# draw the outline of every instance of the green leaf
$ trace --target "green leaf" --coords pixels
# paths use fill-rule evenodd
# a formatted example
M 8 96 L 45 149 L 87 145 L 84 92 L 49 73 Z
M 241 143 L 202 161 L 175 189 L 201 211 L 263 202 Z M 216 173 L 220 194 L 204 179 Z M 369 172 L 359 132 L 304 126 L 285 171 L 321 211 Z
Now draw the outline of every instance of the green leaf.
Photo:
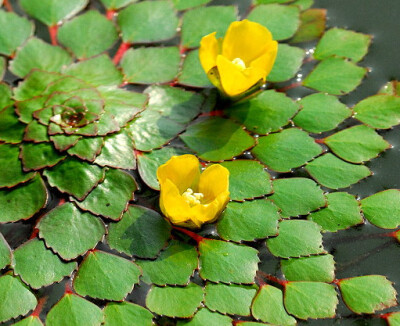
M 24 141 L 32 141 L 36 143 L 43 142 L 47 142 L 50 140 L 48 134 L 47 126 L 40 124 L 37 120 L 33 120 L 26 126 L 24 136 Z
M 122 83 L 123 77 L 122 73 L 117 69 L 110 58 L 107 54 L 103 54 L 87 60 L 80 61 L 74 64 L 68 66 L 64 71 L 68 75 L 74 76 L 87 82 L 95 86 L 118 86 Z
M 338 132 L 324 139 L 324 142 L 336 155 L 345 160 L 354 163 L 360 163 L 371 160 L 371 159 L 376 157 L 383 151 L 391 147 L 391 145 L 372 129 L 364 125 L 357 125 Z
M 306 10 L 312 7 L 314 3 L 314 0 L 295 0 L 293 3 L 294 5 L 299 6 L 301 10 Z
M 70 0 L 67 2 L 61 2 L 57 0 L 21 0 L 20 4 L 23 10 L 46 25 L 51 26 L 57 25 L 61 21 L 69 18 L 73 16 L 86 7 L 88 0 Z
M 232 320 L 230 317 L 221 315 L 221 314 L 209 311 L 207 308 L 201 308 L 192 319 L 188 321 L 180 320 L 177 322 L 177 326 L 201 326 L 205 325 L 210 326 L 231 326 L 232 324 Z
M 55 165 L 66 158 L 66 156 L 59 154 L 54 148 L 51 143 L 37 143 L 39 144 L 31 143 L 22 143 L 21 148 L 20 157 L 22 161 L 24 171 L 37 170 L 47 167 L 51 167 Z
M 185 287 L 160 287 L 152 286 L 152 287 L 147 295 L 146 302 L 146 306 L 155 313 L 162 315 L 173 317 L 189 318 L 192 317 L 197 310 L 203 300 L 204 296 L 203 290 L 198 284 L 191 283 Z
M 174 46 L 170 46 L 166 47 L 145 47 L 127 50 L 121 62 L 121 64 L 126 80 L 131 83 L 146 84 L 159 83 L 163 83 L 171 81 L 177 76 L 180 63 L 180 56 L 178 47 Z M 161 1 L 167 3 L 169 2 Z
M 247 18 L 252 21 L 259 23 L 268 28 L 271 32 L 274 40 L 284 40 L 289 38 L 293 36 L 299 27 L 300 23 L 300 17 L 299 19 L 300 12 L 299 8 L 295 6 L 287 6 L 276 4 L 266 4 L 257 6 L 251 11 Z
M 46 321 L 46 325 L 51 326 L 58 326 L 62 325 L 75 326 L 100 326 L 103 320 L 103 313 L 101 309 L 94 304 L 77 295 L 70 293 L 66 293 L 63 297 L 56 305 L 54 305 L 47 315 Z
M 0 57 L 0 82 L 3 78 L 7 68 L 6 65 L 6 61 L 5 57 Z M 5 86 L 7 85 L 4 84 L 0 84 Z M 0 103 L 0 108 L 2 108 L 1 105 Z
M 400 325 L 400 312 L 394 312 L 392 313 L 388 313 L 390 314 L 386 315 L 386 320 L 389 326 L 396 326 Z
M 207 283 L 205 289 L 205 304 L 210 310 L 219 312 L 225 314 L 248 316 L 250 315 L 250 307 L 257 290 L 256 286 L 249 286 L 230 284 L 231 285 Z
M 79 139 L 79 136 L 66 136 L 69 137 L 78 137 L 74 139 L 71 139 L 71 143 L 68 144 L 71 148 L 68 149 L 68 154 L 77 157 L 82 160 L 86 160 L 92 162 L 93 162 L 100 153 L 104 145 L 104 139 L 101 137 L 87 137 Z
M 254 278 L 257 270 L 259 259 L 257 250 L 248 246 L 231 243 L 223 241 L 207 239 L 203 239 L 199 244 L 200 264 L 200 275 L 202 279 L 208 280 L 213 282 L 236 283 L 245 283 L 250 284 L 254 283 Z
M 321 61 L 316 67 L 303 81 L 303 85 L 321 92 L 324 92 L 335 95 L 344 95 L 354 90 L 361 82 L 367 72 L 367 68 L 357 66 L 357 65 L 352 62 L 345 59 L 332 57 Z
M 51 169 L 45 170 L 43 174 L 45 175 L 50 185 L 57 188 L 60 192 L 66 193 L 73 196 L 79 200 L 83 200 L 104 178 L 105 174 L 104 170 L 97 166 L 83 162 L 74 158 L 68 158 Z
M 288 124 L 291 117 L 299 110 L 299 106 L 291 99 L 282 93 L 279 93 L 273 90 L 269 90 L 261 92 L 261 93 L 248 101 L 245 101 L 229 108 L 225 112 L 228 116 L 243 124 L 249 130 L 259 134 L 267 134 L 267 133 L 280 130 L 284 126 Z
M 161 252 L 160 256 L 155 261 L 147 260 L 136 260 L 137 264 L 142 268 L 143 272 L 142 280 L 148 284 L 165 285 L 186 285 L 189 283 L 190 279 L 198 265 L 198 254 L 195 247 L 178 241 L 172 240 L 167 248 Z
M 379 90 L 378 94 L 397 95 L 399 95 L 400 93 L 400 86 L 397 80 L 393 80 L 389 82 L 388 82 Z
M 161 217 L 158 213 L 150 209 L 140 206 L 131 205 L 123 216 L 122 220 L 117 223 L 111 224 L 109 226 L 107 238 L 110 247 L 131 256 L 137 256 L 143 258 L 154 258 L 166 244 L 167 241 L 170 236 L 171 227 L 168 222 Z M 137 239 L 143 239 L 140 241 Z
M 279 172 L 289 172 L 294 168 L 299 167 L 303 165 L 313 158 L 322 153 L 322 147 L 315 142 L 314 138 L 310 137 L 306 132 L 296 128 L 290 128 L 284 130 L 281 132 L 258 138 L 258 144 L 252 149 L 252 153 L 272 170 Z
M 89 296 L 93 298 L 119 301 L 124 300 L 128 293 L 132 291 L 134 284 L 138 283 L 141 272 L 140 268 L 132 262 L 121 257 L 97 250 L 95 250 L 88 253 L 83 261 L 80 265 L 77 273 L 73 280 L 74 288 L 78 294 L 85 296 Z
M 309 179 L 303 178 L 289 178 L 287 179 L 277 179 L 273 181 L 274 194 L 270 198 L 282 211 L 282 215 L 285 217 L 303 215 L 307 214 L 314 210 L 326 205 L 326 201 L 323 192 L 315 182 Z
M 130 5 L 119 13 L 117 22 L 122 32 L 122 38 L 124 42 L 135 43 L 150 43 L 170 39 L 176 35 L 178 24 L 178 19 L 172 4 L 168 1 L 143 1 L 137 4 L 135 3 Z
M 34 178 L 29 181 L 10 190 L 0 190 L 0 207 L 2 208 L 0 211 L 0 222 L 5 223 L 28 219 L 35 215 L 36 213 L 46 205 L 48 198 L 47 190 L 44 183 L 39 174 L 36 174 Z
M 216 38 L 223 37 L 227 29 L 232 22 L 237 20 L 237 8 L 233 6 L 209 6 L 207 7 L 202 7 L 191 10 L 184 13 L 182 23 L 182 30 L 181 45 L 186 48 L 195 48 L 199 46 L 202 37 L 217 31 Z
M 24 319 L 23 319 L 18 322 L 14 324 L 11 325 L 14 326 L 44 326 L 39 317 L 39 316 L 32 315 L 28 317 Z
M 347 118 L 351 116 L 352 112 L 346 105 L 342 103 L 334 96 L 322 93 L 315 93 L 303 98 L 298 102 L 302 107 L 301 111 L 294 117 L 293 122 L 298 126 L 307 131 L 314 133 L 319 133 L 331 130 L 335 128 Z
M 362 211 L 366 219 L 373 224 L 381 228 L 389 229 L 393 229 L 397 228 L 400 224 L 400 191 L 396 189 L 390 189 L 388 190 L 379 192 L 361 200 Z
M 7 12 L 3 10 L 0 10 L 0 26 L 2 26 L 0 33 L 0 53 L 7 56 L 11 56 L 17 48 L 21 45 L 32 35 L 34 30 L 34 26 L 32 22 L 28 21 L 26 18 L 18 16 L 18 15 L 12 12 Z M 0 72 L 0 77 L 2 74 Z
M 61 44 L 70 49 L 77 58 L 81 59 L 90 57 L 101 53 L 107 50 L 115 43 L 118 38 L 117 30 L 112 22 L 108 20 L 105 16 L 100 14 L 97 10 L 90 10 L 83 14 L 62 25 L 58 32 L 57 37 Z
M 297 323 L 294 318 L 287 314 L 283 305 L 283 296 L 282 291 L 275 287 L 270 285 L 263 285 L 259 290 L 252 304 L 252 313 L 255 319 L 259 320 L 277 325 L 287 326 L 296 325 Z
M 82 209 L 90 212 L 96 215 L 100 215 L 113 220 L 117 220 L 121 219 L 124 212 L 127 209 L 129 201 L 133 198 L 134 194 L 133 194 L 137 189 L 137 185 L 133 177 L 127 173 L 120 170 L 111 169 L 106 172 L 105 180 L 97 186 L 82 202 L 75 201 L 78 206 Z
M 16 277 L 9 275 L 5 275 L 0 278 L 0 322 L 4 322 L 17 317 L 21 315 L 25 315 L 36 307 L 37 300 L 33 293 Z
M 278 212 L 278 208 L 270 201 L 265 199 L 261 199 L 242 203 L 232 202 L 228 204 L 224 212 L 223 212 L 217 225 L 218 234 L 225 240 L 239 241 L 255 241 L 255 240 L 277 235 L 278 231 L 277 227 L 280 216 Z
M 134 2 L 137 2 L 137 0 L 100 0 L 103 4 L 108 10 L 116 10 L 126 6 L 127 5 Z
M 150 110 L 147 110 L 142 113 L 140 117 L 131 122 L 128 128 L 131 133 L 134 140 L 135 148 L 141 151 L 150 151 L 154 149 L 159 148 L 167 143 L 174 138 L 185 129 L 185 125 L 172 120 L 168 117 L 164 117 L 161 113 Z
M 339 230 L 347 229 L 353 226 L 364 223 L 361 214 L 359 204 L 354 196 L 344 192 L 336 192 L 334 193 L 330 193 L 326 195 L 328 202 L 328 206 L 316 212 L 310 214 L 307 218 L 319 224 L 324 231 L 335 232 Z
M 11 249 L 9 245 L 1 233 L 0 231 L 0 270 L 11 264 L 12 257 L 12 253 Z
M 0 165 L 2 168 L 2 172 L 0 175 L 0 187 L 13 187 L 21 183 L 24 183 L 34 177 L 34 173 L 24 173 L 22 169 L 22 165 L 19 159 L 19 147 L 14 145 L 4 144 L 0 144 Z
M 305 42 L 312 41 L 321 37 L 325 31 L 326 19 L 326 9 L 320 9 L 312 8 L 300 13 L 300 26 L 296 33 L 290 41 L 292 43 L 300 43 Z M 299 0 L 297 2 L 301 1 L 303 0 Z M 304 1 L 309 1 L 305 0 Z
M 31 70 L 35 68 L 52 72 L 60 72 L 63 67 L 70 64 L 72 60 L 71 56 L 64 50 L 60 47 L 48 44 L 37 38 L 33 37 L 27 41 L 23 47 L 18 50 L 14 59 L 10 63 L 9 68 L 11 72 L 20 77 L 25 77 Z
M 199 56 L 199 50 L 192 50 L 187 53 L 184 59 L 181 71 L 178 77 L 178 83 L 182 85 L 203 88 L 208 87 L 213 87 L 212 83 L 209 80 L 207 76 L 200 63 Z
M 50 248 L 65 260 L 70 260 L 84 254 L 88 249 L 93 249 L 102 238 L 106 231 L 104 224 L 100 219 L 89 213 L 80 212 L 73 203 L 65 203 L 57 207 L 49 212 L 42 218 L 37 226 L 40 238 L 45 239 L 46 245 Z
M 335 316 L 335 312 L 338 301 L 337 294 L 333 285 L 319 282 L 288 282 L 285 287 L 284 303 L 287 311 L 291 314 L 298 318 L 303 319 L 314 318 L 312 319 L 323 318 L 332 318 Z
M 371 127 L 378 129 L 387 129 L 399 124 L 400 118 L 400 97 L 393 95 L 377 95 L 366 98 L 354 106 L 353 110 L 357 119 Z
M 77 266 L 76 262 L 64 263 L 51 250 L 47 249 L 43 241 L 35 238 L 26 242 L 18 248 L 14 250 L 14 259 L 13 266 L 15 273 L 21 277 L 21 279 L 35 289 L 50 285 L 56 282 L 60 282 L 65 277 L 70 276 Z
M 287 44 L 280 43 L 278 46 L 278 52 L 276 60 L 270 73 L 267 78 L 268 81 L 273 82 L 281 82 L 286 81 L 294 77 L 299 70 L 303 62 L 305 55 L 305 50 L 297 47 L 287 45 Z
M 159 190 L 160 188 L 156 175 L 156 172 L 159 166 L 165 163 L 173 156 L 181 155 L 190 153 L 190 151 L 183 148 L 179 148 L 168 146 L 162 148 L 158 150 L 155 150 L 149 153 L 141 153 L 137 154 L 138 166 L 138 170 L 142 180 L 146 183 L 146 185 L 155 190 Z
M 393 283 L 388 280 L 385 276 L 377 275 L 367 275 L 363 276 L 343 279 L 339 280 L 338 285 L 345 303 L 349 309 L 358 314 L 367 313 L 371 314 L 377 311 L 392 307 L 397 305 L 396 296 L 396 291 L 393 286 Z
M 122 132 L 105 137 L 104 142 L 100 155 L 97 156 L 94 163 L 102 166 L 106 166 L 123 169 L 136 169 L 136 159 L 134 153 L 134 146 L 133 141 L 130 135 L 124 130 Z
M 334 56 L 343 57 L 348 58 L 355 62 L 359 61 L 367 54 L 372 36 L 338 28 L 332 28 L 325 33 L 317 45 L 317 46 L 313 55 L 317 60 L 322 60 Z
M 323 282 L 330 283 L 334 281 L 335 275 L 335 266 L 334 257 L 329 254 L 325 255 L 321 255 L 308 257 L 296 258 L 291 258 L 287 260 L 281 260 L 281 264 L 282 272 L 287 280 L 292 281 L 306 281 Z
M 172 1 L 174 5 L 177 10 L 184 10 L 203 5 L 208 3 L 212 1 L 210 0 L 172 0 Z
M 371 175 L 372 173 L 365 165 L 356 165 L 345 162 L 330 153 L 328 153 L 319 157 L 313 161 L 307 164 L 306 169 L 312 177 L 322 185 L 329 188 L 334 189 L 345 188 Z
M 9 85 L 5 83 L 1 82 L 0 83 L 0 109 L 2 109 L 9 105 L 13 104 L 11 89 Z M 0 71 L 0 75 L 1 77 L 1 73 Z
M 306 256 L 314 254 L 319 254 L 326 253 L 322 245 L 322 240 L 321 227 L 317 224 L 311 221 L 299 220 L 284 220 L 279 223 L 279 236 L 267 240 L 267 247 L 273 255 L 284 258 Z
M 23 139 L 23 137 L 26 125 L 22 124 L 18 119 L 18 116 L 16 115 L 12 106 L 9 106 L 0 111 L 0 140 L 9 143 L 20 143 Z M 0 84 L 0 86 L 3 85 L 5 84 Z M 10 102 L 6 104 L 11 104 Z M 8 99 L 5 100 L 8 101 Z
M 219 161 L 232 159 L 235 156 L 239 155 L 254 145 L 255 140 L 238 125 L 230 120 L 217 117 L 213 117 L 205 119 L 201 119 L 187 128 L 187 129 L 180 137 L 190 149 L 196 152 L 201 159 L 209 161 Z
M 146 309 L 138 305 L 128 302 L 123 302 L 119 303 L 109 302 L 104 309 L 104 326 L 152 326 L 154 325 L 152 321 L 154 315 Z
M 268 194 L 272 192 L 271 182 L 269 173 L 265 170 L 263 165 L 256 161 L 248 160 L 236 160 L 223 162 L 220 164 L 230 171 L 229 177 L 229 183 L 230 199 L 233 200 L 242 201 L 246 199 L 252 199 Z
M 187 123 L 191 121 L 200 113 L 200 109 L 205 99 L 201 94 L 185 90 L 181 88 L 174 87 L 163 85 L 155 85 L 148 87 L 144 92 L 149 95 L 149 101 L 147 106 L 147 110 L 158 112 L 163 116 L 167 117 L 172 120 L 179 123 Z

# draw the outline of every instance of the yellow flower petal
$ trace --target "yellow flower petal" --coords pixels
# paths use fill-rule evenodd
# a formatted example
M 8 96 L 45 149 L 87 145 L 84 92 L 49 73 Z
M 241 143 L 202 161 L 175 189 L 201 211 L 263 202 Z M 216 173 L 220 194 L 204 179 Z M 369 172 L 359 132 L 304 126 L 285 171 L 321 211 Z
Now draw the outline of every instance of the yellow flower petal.
M 250 67 L 253 68 L 264 71 L 264 73 L 263 71 L 264 77 L 268 76 L 275 62 L 275 60 L 277 55 L 278 47 L 278 43 L 275 41 L 273 41 L 268 44 L 264 54 L 257 58 L 251 62 Z
M 216 66 L 216 60 L 219 53 L 219 46 L 218 41 L 215 36 L 216 32 L 210 34 L 203 37 L 200 43 L 199 55 L 200 61 L 204 70 L 207 72 Z
M 199 181 L 198 192 L 203 193 L 204 195 L 204 203 L 212 202 L 220 194 L 226 191 L 228 191 L 229 187 L 229 170 L 219 164 L 213 164 L 205 169 L 201 175 Z
M 266 45 L 272 41 L 272 34 L 267 28 L 262 25 L 245 19 L 246 20 L 231 23 L 224 37 L 222 48 L 222 55 L 231 61 L 238 57 L 243 60 L 247 66 L 258 57 L 262 55 Z
M 188 155 L 174 156 L 166 163 L 160 166 L 157 171 L 157 177 L 159 181 L 161 188 L 168 178 L 171 182 L 177 186 L 180 193 L 181 194 L 189 188 L 197 188 L 198 181 L 200 176 L 199 161 L 196 156 L 187 154 Z
M 246 91 L 260 80 L 265 78 L 264 70 L 263 72 L 258 69 L 248 68 L 243 71 L 236 65 L 230 61 L 225 57 L 221 55 L 218 55 L 217 60 L 217 65 L 223 90 L 229 96 L 235 96 L 240 94 Z

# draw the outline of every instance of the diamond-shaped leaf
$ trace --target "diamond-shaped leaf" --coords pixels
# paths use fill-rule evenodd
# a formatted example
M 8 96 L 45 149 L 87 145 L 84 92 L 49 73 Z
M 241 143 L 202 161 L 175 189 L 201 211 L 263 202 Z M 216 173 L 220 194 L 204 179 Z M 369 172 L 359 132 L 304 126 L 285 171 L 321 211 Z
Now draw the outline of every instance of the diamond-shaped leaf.
M 219 284 L 207 283 L 205 290 L 205 304 L 210 310 L 219 312 L 225 314 L 248 316 L 250 315 L 250 309 L 251 303 L 257 291 L 256 286 L 248 286 L 232 284 L 228 285 L 224 284 Z
M 168 1 L 142 1 L 142 2 L 129 5 L 129 6 L 121 11 L 118 16 L 118 24 L 122 32 L 122 38 L 124 42 L 147 43 L 155 42 L 169 39 L 173 37 L 176 33 L 178 25 L 178 19 L 172 4 Z
M 332 189 L 345 188 L 371 175 L 372 173 L 365 165 L 356 165 L 345 162 L 330 153 L 326 154 L 321 156 L 306 165 L 306 169 L 312 177 L 322 185 Z
M 18 116 L 16 115 L 12 106 L 9 106 L 4 108 L 4 109 L 0 111 L 0 141 L 3 141 L 7 143 L 20 143 L 23 139 L 23 137 L 26 125 L 22 124 L 18 119 Z M 4 104 L 8 105 L 10 104 L 9 99 L 5 96 L 7 102 Z M 5 84 L 0 84 L 0 93 L 1 91 L 1 86 Z M 0 95 L 4 95 L 1 92 Z
M 36 307 L 37 300 L 34 294 L 28 289 L 26 285 L 21 282 L 19 278 L 9 275 L 5 275 L 0 278 L 0 322 L 4 322 L 17 317 L 21 315 L 25 315 Z
M 278 208 L 269 200 L 261 199 L 242 203 L 236 203 L 232 202 L 228 204 L 224 212 L 223 212 L 217 225 L 218 234 L 225 240 L 239 241 L 253 241 L 271 236 L 277 235 L 278 231 L 277 227 L 280 216 L 278 212 Z
M 121 257 L 110 254 L 102 251 L 94 250 L 89 252 L 79 267 L 78 271 L 74 279 L 74 287 L 77 293 L 83 296 L 87 295 L 93 298 L 121 301 L 132 291 L 134 284 L 138 283 L 141 272 L 140 268 L 132 262 Z
M 30 240 L 14 250 L 14 258 L 13 267 L 16 274 L 20 276 L 22 280 L 31 286 L 32 288 L 37 289 L 60 281 L 65 277 L 70 276 L 77 266 L 76 262 L 65 263 L 49 249 L 47 249 L 43 241 L 36 238 Z
M 310 137 L 306 132 L 296 128 L 290 128 L 282 131 L 282 132 L 271 134 L 267 136 L 259 138 L 258 143 L 252 150 L 253 154 L 271 169 L 280 172 L 290 172 L 291 169 L 301 166 L 322 152 L 322 148 L 320 145 L 316 144 L 314 138 Z
M 162 251 L 159 257 L 155 261 L 147 260 L 136 260 L 137 264 L 142 268 L 143 272 L 142 280 L 146 283 L 160 285 L 187 285 L 196 268 L 198 267 L 198 254 L 196 250 L 193 246 L 177 241 L 171 241 L 168 247 Z
M 325 30 L 326 18 L 326 9 L 319 9 L 314 8 L 306 10 L 300 13 L 300 26 L 296 33 L 290 41 L 292 43 L 300 43 L 305 42 L 312 41 L 321 37 Z M 300 1 L 307 2 L 305 1 L 313 2 L 313 0 L 298 0 L 297 3 Z
M 182 65 L 182 69 L 178 77 L 178 83 L 187 86 L 198 87 L 202 88 L 207 87 L 211 87 L 213 86 L 209 80 L 205 72 L 200 63 L 199 56 L 199 51 L 198 49 L 187 52 Z
M 74 259 L 80 255 L 83 255 L 88 250 L 94 248 L 101 239 L 105 233 L 105 227 L 102 221 L 98 218 L 87 212 L 83 213 L 71 203 L 66 203 L 57 207 L 48 213 L 42 218 L 37 226 L 39 230 L 39 236 L 45 240 L 46 244 L 50 248 L 64 259 L 69 260 Z
M 248 246 L 231 243 L 223 241 L 207 239 L 203 239 L 199 244 L 200 262 L 200 276 L 204 279 L 214 282 L 235 283 L 245 283 L 249 284 L 254 283 L 254 278 L 257 270 L 259 259 L 257 250 Z
M 354 312 L 358 314 L 365 313 L 371 314 L 377 311 L 397 305 L 396 296 L 397 293 L 393 286 L 393 283 L 388 280 L 385 276 L 377 275 L 366 275 L 368 276 L 363 276 L 343 279 L 339 280 L 338 283 L 343 299 L 347 306 Z
M 32 315 L 28 317 L 24 319 L 23 319 L 18 322 L 14 324 L 11 325 L 13 326 L 44 326 L 44 325 L 40 319 L 39 316 L 33 315 Z
M 170 236 L 171 228 L 170 224 L 156 212 L 150 209 L 140 206 L 131 205 L 118 223 L 110 224 L 109 227 L 107 238 L 110 247 L 126 254 L 143 258 L 154 258 L 166 244 L 167 241 Z M 139 242 L 138 239 L 144 239 Z
M 267 78 L 268 81 L 273 82 L 282 82 L 290 79 L 294 77 L 302 65 L 305 54 L 304 50 L 300 48 L 281 43 L 278 46 L 278 52 L 276 60 L 270 73 Z
M 11 264 L 12 254 L 11 248 L 10 247 L 6 240 L 4 238 L 2 234 L 0 232 L 0 270 Z
M 82 160 L 86 160 L 92 162 L 96 159 L 96 158 L 101 152 L 104 145 L 104 137 L 87 137 L 79 139 L 79 136 L 65 136 L 68 137 L 77 137 L 69 140 L 64 139 L 65 143 L 67 146 L 69 155 L 75 156 Z M 54 141 L 54 138 L 53 141 L 57 149 L 57 144 L 58 140 Z
M 39 174 L 36 174 L 34 178 L 29 181 L 10 190 L 0 190 L 0 207 L 2 208 L 0 211 L 0 223 L 14 222 L 20 220 L 25 220 L 30 218 L 46 205 L 48 197 L 47 190 L 44 183 Z
M 66 158 L 66 156 L 62 155 L 55 150 L 51 143 L 37 143 L 39 144 L 31 143 L 22 143 L 21 148 L 20 157 L 22 161 L 24 171 L 37 170 L 47 167 L 51 167 L 55 165 Z
M 154 315 L 146 309 L 138 305 L 128 302 L 123 302 L 119 303 L 109 302 L 104 309 L 104 326 L 152 326 L 154 325 L 152 321 Z
M 229 108 L 225 113 L 230 117 L 244 124 L 246 128 L 258 134 L 267 134 L 267 133 L 280 130 L 284 126 L 288 124 L 291 117 L 299 110 L 299 106 L 292 100 L 283 93 L 279 93 L 273 90 L 269 90 L 261 92 L 261 93 L 248 101 L 245 101 Z
M 111 47 L 117 39 L 118 37 L 117 31 L 113 23 L 108 20 L 96 10 L 92 10 L 62 25 L 58 32 L 58 38 L 61 44 L 62 44 L 68 48 L 79 58 L 87 58 L 101 53 Z
M 317 254 L 326 253 L 322 245 L 322 240 L 321 229 L 319 225 L 311 221 L 297 220 L 284 220 L 279 223 L 279 235 L 275 238 L 267 239 L 267 247 L 273 255 L 284 258 L 306 256 L 313 254 Z
M 290 178 L 286 179 L 277 179 L 273 181 L 274 194 L 270 198 L 282 211 L 282 215 L 285 217 L 303 215 L 307 214 L 312 211 L 326 205 L 326 201 L 322 191 L 314 181 L 304 178 Z
M 177 326 L 200 326 L 204 325 L 213 326 L 231 326 L 232 324 L 232 320 L 230 317 L 221 315 L 221 314 L 214 312 L 212 312 L 206 308 L 201 308 L 191 320 L 187 321 L 183 320 L 179 320 L 177 323 Z
M 196 123 L 189 126 L 185 132 L 180 137 L 188 147 L 198 153 L 198 156 L 202 159 L 212 161 L 219 161 L 231 159 L 235 156 L 239 155 L 254 145 L 255 140 L 238 125 L 230 120 L 225 119 L 218 117 L 213 117 L 211 118 L 198 120 Z

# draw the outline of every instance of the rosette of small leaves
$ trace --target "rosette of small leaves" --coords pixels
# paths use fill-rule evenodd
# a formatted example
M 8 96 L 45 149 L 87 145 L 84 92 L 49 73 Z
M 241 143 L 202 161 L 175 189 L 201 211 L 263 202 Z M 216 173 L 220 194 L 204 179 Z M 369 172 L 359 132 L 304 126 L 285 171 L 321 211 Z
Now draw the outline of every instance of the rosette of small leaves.
M 325 30 L 325 10 L 312 8 L 313 0 L 254 0 L 246 18 L 266 26 L 280 43 L 277 59 L 266 88 L 241 103 L 220 102 L 200 66 L 197 47 L 202 36 L 215 31 L 222 37 L 230 23 L 240 18 L 236 5 L 211 5 L 209 0 L 185 0 L 157 1 L 113 0 L 89 1 L 92 9 L 103 5 L 106 11 L 85 10 L 87 0 L 20 0 L 20 6 L 27 17 L 0 9 L 0 77 L 7 79 L 0 87 L 0 232 L 0 300 L 0 322 L 16 319 L 18 325 L 115 325 L 237 325 L 294 325 L 299 320 L 334 317 L 340 299 L 354 314 L 371 314 L 397 305 L 393 284 L 384 275 L 368 275 L 337 279 L 335 272 L 336 255 L 324 247 L 324 233 L 348 229 L 367 221 L 380 228 L 393 230 L 388 234 L 394 243 L 400 239 L 400 191 L 391 189 L 359 199 L 347 188 L 372 174 L 366 163 L 391 147 L 382 136 L 382 130 L 397 126 L 399 119 L 398 82 L 390 82 L 377 94 L 361 101 L 352 108 L 347 107 L 340 96 L 356 89 L 366 74 L 362 59 L 368 51 L 370 36 L 338 28 Z M 205 165 L 218 162 L 230 171 L 231 201 L 215 225 L 217 233 L 206 227 L 197 234 L 175 230 L 158 212 L 156 169 L 173 156 L 195 152 Z M 52 45 L 34 36 L 35 20 L 49 27 Z M 288 90 L 295 86 L 307 87 L 306 96 L 294 101 Z M 398 312 L 382 315 L 392 326 L 398 321 Z M 303 49 L 309 40 L 317 43 L 314 54 Z M 314 67 L 300 82 L 303 64 Z M 360 123 L 350 127 L 348 118 L 356 118 Z M 4 1 L 5 6 L 18 6 L 14 1 Z

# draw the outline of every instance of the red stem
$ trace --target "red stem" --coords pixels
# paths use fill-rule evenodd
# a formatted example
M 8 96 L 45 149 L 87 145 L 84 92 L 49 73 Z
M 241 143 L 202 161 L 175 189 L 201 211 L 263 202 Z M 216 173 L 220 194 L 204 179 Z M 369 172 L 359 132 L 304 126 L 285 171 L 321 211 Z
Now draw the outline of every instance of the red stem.
M 52 25 L 54 26 L 49 26 L 48 28 L 51 40 L 51 44 L 56 46 L 57 45 L 58 45 L 57 37 L 58 31 L 58 25 Z
M 324 144 L 325 140 L 325 138 L 321 138 L 323 139 L 315 139 L 315 142 L 318 144 Z
M 13 12 L 13 8 L 10 2 L 8 1 L 10 0 L 4 0 L 3 3 L 4 7 L 10 12 Z
M 108 10 L 107 10 L 106 14 L 106 18 L 109 20 L 113 20 L 114 17 L 116 13 L 116 11 L 112 9 Z
M 300 86 L 302 86 L 302 82 L 295 82 L 297 83 L 293 83 L 284 87 L 277 89 L 275 89 L 279 92 L 285 92 L 291 89 L 296 88 Z
M 200 114 L 200 117 L 214 117 L 212 116 L 222 117 L 224 115 L 224 111 L 222 110 L 212 110 L 214 111 L 207 112 Z
M 257 274 L 262 276 L 264 278 L 268 280 L 278 284 L 284 287 L 288 282 L 288 281 L 280 279 L 272 275 L 261 271 L 257 271 Z
M 188 50 L 189 49 L 181 45 L 179 48 L 180 52 L 180 55 L 184 55 Z
M 40 298 L 37 305 L 35 309 L 32 313 L 31 316 L 39 318 L 39 316 L 42 310 L 44 305 L 46 302 L 48 298 L 47 296 Z
M 178 81 L 176 77 L 172 82 L 171 82 L 168 84 L 172 87 L 175 87 L 178 83 Z
M 131 43 L 126 42 L 122 42 L 113 59 L 114 64 L 117 65 L 120 61 L 127 50 L 130 48 L 131 44 Z
M 70 283 L 70 281 L 67 281 L 65 287 L 65 292 L 63 293 L 68 294 L 73 294 L 74 292 Z
M 36 238 L 38 233 L 39 233 L 39 228 L 38 230 L 35 226 L 32 232 L 30 238 L 29 236 L 29 240 Z
M 135 149 L 134 152 L 136 156 L 142 156 L 143 154 L 143 152 Z
M 175 226 L 173 226 L 173 229 L 177 230 L 185 234 L 197 242 L 198 244 L 205 239 L 205 238 L 193 232 L 183 228 Z

